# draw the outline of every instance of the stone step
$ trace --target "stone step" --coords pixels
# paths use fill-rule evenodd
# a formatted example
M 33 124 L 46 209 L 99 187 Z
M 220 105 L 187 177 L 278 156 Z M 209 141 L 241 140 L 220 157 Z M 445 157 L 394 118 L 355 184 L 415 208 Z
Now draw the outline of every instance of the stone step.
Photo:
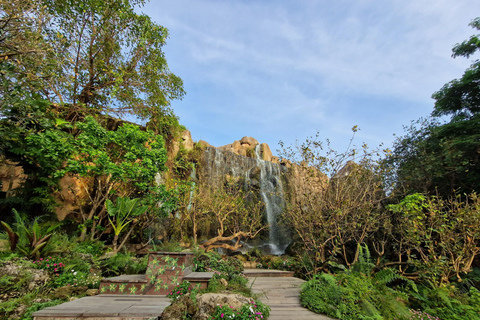
M 144 275 L 123 275 L 115 277 L 102 279 L 100 286 L 100 294 L 107 294 L 138 295 L 165 295 L 172 291 L 176 285 L 184 281 L 188 281 L 192 284 L 192 288 L 196 287 L 198 284 L 200 289 L 206 289 L 210 280 L 213 276 L 214 272 L 191 272 L 184 276 L 177 276 L 173 277 L 168 275 L 160 275 L 151 281 Z
M 295 272 L 291 271 L 275 270 L 265 269 L 244 269 L 243 274 L 247 277 L 293 277 Z

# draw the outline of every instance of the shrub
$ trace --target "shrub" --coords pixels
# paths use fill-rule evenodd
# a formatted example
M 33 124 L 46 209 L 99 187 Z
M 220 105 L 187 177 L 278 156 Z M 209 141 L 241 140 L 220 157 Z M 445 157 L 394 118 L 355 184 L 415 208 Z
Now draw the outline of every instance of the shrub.
M 300 297 L 302 305 L 315 312 L 320 313 L 324 313 L 332 317 L 339 319 L 351 320 L 360 319 L 365 320 L 398 319 L 409 319 L 409 311 L 402 301 L 406 301 L 406 295 L 400 293 L 388 287 L 387 284 L 392 280 L 398 277 L 393 270 L 386 269 L 378 273 L 374 276 L 368 276 L 362 272 L 350 270 L 336 274 L 338 275 L 323 274 L 317 275 L 311 280 L 307 282 L 303 285 Z
M 76 271 L 72 269 L 60 274 L 58 274 L 54 277 L 53 282 L 55 287 L 72 286 L 87 286 L 88 288 L 97 289 L 99 286 L 102 278 L 100 274 L 95 273 L 92 268 L 91 272 Z
M 213 315 L 211 319 L 231 319 L 240 320 L 263 319 L 268 319 L 270 312 L 270 307 L 264 304 L 257 300 L 251 304 L 246 304 L 242 306 L 239 310 L 233 310 L 231 306 L 217 306 Z
M 101 262 L 102 272 L 103 276 L 109 277 L 110 276 L 117 276 L 121 274 L 137 274 L 146 273 L 148 262 L 148 257 L 146 256 L 139 258 L 134 257 L 128 253 L 124 254 L 122 253 L 118 253 L 110 258 Z
M 62 258 L 55 256 L 53 257 L 49 256 L 44 259 L 42 258 L 33 262 L 33 263 L 37 269 L 43 269 L 49 271 L 54 274 L 61 274 L 65 265 L 62 261 Z
M 198 285 L 196 288 L 192 288 L 192 287 L 191 283 L 187 281 L 183 281 L 183 282 L 175 287 L 171 292 L 167 294 L 167 297 L 171 299 L 173 301 L 177 299 L 182 296 L 185 296 L 186 294 L 190 294 L 193 299 L 198 292 Z
M 414 309 L 421 310 L 435 317 L 442 319 L 469 320 L 480 319 L 480 293 L 476 288 L 471 287 L 468 293 L 462 293 L 454 286 L 450 284 L 448 285 L 443 285 L 439 287 L 435 287 L 431 285 L 427 286 L 418 286 L 418 291 L 409 291 L 410 297 L 410 306 Z

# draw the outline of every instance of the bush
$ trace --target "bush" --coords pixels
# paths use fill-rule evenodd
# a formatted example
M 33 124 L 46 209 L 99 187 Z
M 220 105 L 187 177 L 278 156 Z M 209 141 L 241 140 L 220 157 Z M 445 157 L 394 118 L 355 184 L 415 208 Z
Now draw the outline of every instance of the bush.
M 56 275 L 62 273 L 65 266 L 65 265 L 62 261 L 64 260 L 63 259 L 57 256 L 52 257 L 50 256 L 44 259 L 42 258 L 33 262 L 33 263 L 37 269 L 43 269 L 48 271 Z
M 93 269 L 89 272 L 80 271 L 76 271 L 73 269 L 65 271 L 61 274 L 56 275 L 53 280 L 54 285 L 56 288 L 66 286 L 86 286 L 92 289 L 98 289 L 102 278 L 100 274 L 95 273 Z
M 144 256 L 140 258 L 136 258 L 128 253 L 125 254 L 121 253 L 117 253 L 117 254 L 108 259 L 101 262 L 102 271 L 102 275 L 106 277 L 117 276 L 121 274 L 139 274 L 146 273 L 148 262 L 148 256 Z
M 239 310 L 233 310 L 231 306 L 217 306 L 213 315 L 212 314 L 212 319 L 231 319 L 240 320 L 263 319 L 268 319 L 270 312 L 270 307 L 264 304 L 257 300 L 251 304 L 246 304 L 242 306 Z
M 450 284 L 438 287 L 428 286 L 419 286 L 417 292 L 413 291 L 409 291 L 410 297 L 410 306 L 414 309 L 421 310 L 433 316 L 443 319 L 466 320 L 476 320 L 480 319 L 480 293 L 475 287 L 470 287 L 469 291 L 465 293 L 462 293 L 454 286 Z
M 240 275 L 244 269 L 243 265 L 241 261 L 237 259 L 232 257 L 228 257 L 222 258 L 222 256 L 215 252 L 196 252 L 194 259 L 195 271 L 200 272 L 211 271 L 215 271 L 219 273 L 228 281 L 233 277 Z
M 239 260 L 233 257 L 226 257 L 222 258 L 221 255 L 215 252 L 197 252 L 194 258 L 194 271 L 201 272 L 215 272 L 209 285 L 209 290 L 215 292 L 224 289 L 246 293 L 248 293 L 248 289 L 245 287 L 248 281 L 242 272 L 244 270 L 243 263 Z M 228 282 L 228 286 L 226 287 L 219 281 L 223 278 Z
M 317 275 L 311 280 L 305 283 L 302 287 L 302 291 L 300 297 L 302 305 L 317 313 L 324 313 L 337 319 L 354 320 L 358 319 L 367 320 L 396 319 L 409 319 L 410 314 L 408 309 L 402 301 L 406 301 L 406 295 L 400 293 L 388 287 L 387 284 L 392 280 L 398 277 L 393 270 L 386 269 L 378 273 L 373 277 L 358 271 L 349 270 L 336 275 L 324 274 Z
M 191 283 L 187 281 L 183 281 L 183 282 L 175 287 L 171 292 L 167 294 L 167 297 L 171 299 L 173 301 L 179 298 L 179 297 L 184 296 L 188 294 L 194 299 L 194 298 L 198 292 L 198 287 L 193 289 Z

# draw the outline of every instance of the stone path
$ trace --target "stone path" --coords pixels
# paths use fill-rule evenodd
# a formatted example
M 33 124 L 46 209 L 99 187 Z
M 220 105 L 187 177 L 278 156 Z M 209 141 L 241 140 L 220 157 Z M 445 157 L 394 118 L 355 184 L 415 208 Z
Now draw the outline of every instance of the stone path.
M 301 306 L 299 297 L 301 284 L 306 281 L 293 277 L 250 277 L 249 282 L 253 292 L 261 295 L 259 298 L 262 302 L 270 306 L 271 310 L 269 320 L 334 320 L 326 316 L 317 314 Z

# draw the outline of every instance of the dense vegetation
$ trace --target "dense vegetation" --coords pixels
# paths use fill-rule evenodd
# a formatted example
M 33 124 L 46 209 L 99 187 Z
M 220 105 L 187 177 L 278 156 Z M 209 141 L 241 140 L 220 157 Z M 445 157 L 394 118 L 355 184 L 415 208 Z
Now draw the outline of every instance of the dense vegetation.
M 138 12 L 144 1 L 100 1 L 0 0 L 0 161 L 5 166 L 20 165 L 25 175 L 20 186 L 4 186 L 0 198 L 0 219 L 4 233 L 0 234 L 1 270 L 17 267 L 18 272 L 0 277 L 0 317 L 29 317 L 35 310 L 62 302 L 98 287 L 100 277 L 145 272 L 147 250 L 197 250 L 196 271 L 215 271 L 209 291 L 229 290 L 249 294 L 240 261 L 249 260 L 263 267 L 291 270 L 298 276 L 308 280 L 302 291 L 302 304 L 312 310 L 340 319 L 420 319 L 431 316 L 441 319 L 480 319 L 480 270 L 478 264 L 480 233 L 480 199 L 476 193 L 480 180 L 479 82 L 480 62 L 476 60 L 460 79 L 453 80 L 434 94 L 435 108 L 430 119 L 420 120 L 395 142 L 392 150 L 353 149 L 338 154 L 317 136 L 282 151 L 282 157 L 291 161 L 302 179 L 288 182 L 288 197 L 281 223 L 293 234 L 293 242 L 284 257 L 263 256 L 257 249 L 236 257 L 221 257 L 214 249 L 238 250 L 243 240 L 255 237 L 268 227 L 262 217 L 264 205 L 240 180 L 231 177 L 219 188 L 191 183 L 187 178 L 198 161 L 200 145 L 187 152 L 182 146 L 171 154 L 183 128 L 169 106 L 172 99 L 181 99 L 185 93 L 181 79 L 169 71 L 162 49 L 169 31 Z M 454 47 L 453 56 L 470 58 L 480 47 L 479 34 Z M 63 221 L 57 221 L 62 209 L 59 205 L 68 195 L 70 210 Z M 140 126 L 118 118 L 144 121 L 147 125 Z M 470 24 L 480 31 L 480 17 Z M 189 291 L 189 286 L 181 285 L 175 292 Z M 269 309 L 258 303 L 259 308 L 266 316 Z M 31 282 L 36 277 L 42 277 L 42 283 Z M 217 313 L 224 314 L 230 310 L 218 308 Z M 136 256 L 133 246 L 144 251 Z M 189 296 L 195 300 L 196 290 Z

